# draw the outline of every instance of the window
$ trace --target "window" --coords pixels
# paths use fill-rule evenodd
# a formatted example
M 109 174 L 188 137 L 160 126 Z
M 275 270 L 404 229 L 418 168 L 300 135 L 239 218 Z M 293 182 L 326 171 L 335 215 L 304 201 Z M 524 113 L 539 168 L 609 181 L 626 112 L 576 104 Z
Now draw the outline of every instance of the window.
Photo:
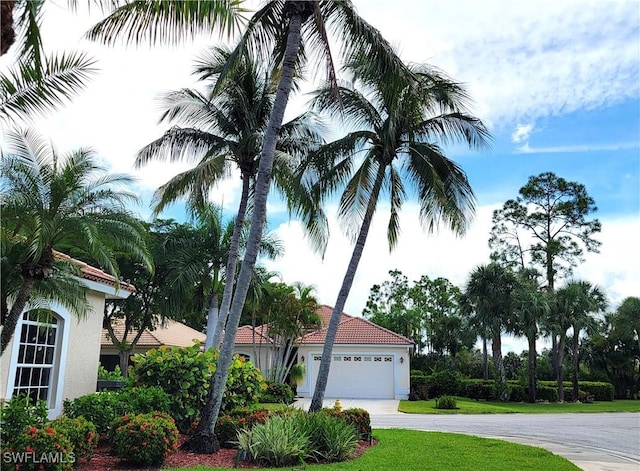
M 344 357 L 344 361 L 351 361 L 351 356 L 344 356 L 343 359 Z
M 357 362 L 362 361 L 362 357 L 360 356 L 354 356 L 354 362 L 355 360 Z
M 374 358 L 374 362 L 380 362 L 382 361 L 382 357 L 377 356 L 375 357 Z
M 385 362 L 391 362 L 393 361 L 393 357 L 389 356 L 385 356 L 384 359 Z
M 370 361 L 369 362 L 373 359 L 371 358 L 373 357 L 367 356 L 365 357 L 364 358 L 365 363 L 366 361 Z
M 334 356 L 333 359 L 335 361 L 341 361 L 342 357 L 340 356 Z
M 321 355 L 314 355 L 313 358 L 314 361 L 321 361 Z
M 56 315 L 49 311 L 30 311 L 24 314 L 19 333 L 19 341 L 12 395 L 27 395 L 32 401 L 43 400 L 47 401 L 48 406 L 52 408 L 55 397 L 55 383 L 54 379 L 59 354 L 58 350 L 60 330 L 60 324 Z

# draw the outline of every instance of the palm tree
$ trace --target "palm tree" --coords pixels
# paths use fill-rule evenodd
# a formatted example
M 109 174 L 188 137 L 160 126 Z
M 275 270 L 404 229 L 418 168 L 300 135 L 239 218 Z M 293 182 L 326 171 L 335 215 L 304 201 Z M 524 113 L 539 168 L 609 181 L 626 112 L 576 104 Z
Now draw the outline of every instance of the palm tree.
M 216 452 L 219 446 L 214 430 L 233 353 L 233 343 L 255 265 L 266 216 L 267 195 L 269 191 L 278 136 L 293 83 L 294 75 L 308 58 L 318 59 L 319 65 L 326 65 L 330 81 L 335 82 L 335 74 L 328 38 L 327 27 L 335 32 L 347 57 L 356 51 L 367 54 L 373 67 L 392 84 L 393 78 L 407 71 L 389 44 L 378 31 L 358 16 L 351 1 L 326 1 L 282 0 L 268 2 L 254 14 L 231 57 L 225 73 L 229 71 L 246 50 L 254 51 L 268 63 L 270 57 L 276 57 L 279 68 L 279 80 L 273 106 L 264 137 L 255 188 L 254 205 L 245 256 L 239 273 L 227 323 L 227 328 L 209 398 L 196 433 L 185 447 L 203 453 Z M 89 38 L 112 43 L 122 34 L 129 43 L 143 40 L 173 42 L 201 31 L 210 31 L 213 25 L 230 32 L 237 23 L 239 2 L 235 0 L 215 1 L 163 0 L 165 1 L 130 2 L 119 8 L 88 32 Z
M 341 197 L 338 214 L 347 225 L 347 230 L 356 236 L 356 242 L 329 324 L 314 394 L 310 410 L 318 410 L 322 407 L 329 371 L 333 344 L 342 312 L 351 288 L 376 208 L 383 196 L 388 196 L 390 208 L 387 236 L 391 250 L 396 245 L 399 232 L 399 213 L 409 188 L 415 188 L 420 204 L 420 220 L 430 232 L 442 221 L 457 234 L 463 234 L 474 209 L 473 192 L 463 171 L 444 154 L 440 144 L 463 142 L 473 148 L 487 145 L 488 132 L 479 120 L 467 114 L 466 105 L 468 97 L 462 87 L 451 80 L 443 72 L 427 66 L 412 66 L 413 81 L 397 80 L 390 92 L 386 78 L 372 69 L 367 56 L 352 56 L 345 67 L 354 73 L 354 84 L 338 87 L 339 102 L 333 99 L 331 87 L 318 90 L 313 104 L 356 128 L 344 137 L 322 147 L 317 154 L 318 166 L 331 164 L 316 184 L 318 194 L 326 198 L 342 185 L 347 185 Z
M 1 1 L 2 17 L 2 45 L 1 54 L 5 54 L 16 38 L 20 40 L 14 44 L 20 49 L 16 52 L 17 63 L 6 72 L 0 74 L 0 121 L 15 121 L 56 108 L 65 101 L 69 100 L 85 87 L 88 81 L 97 71 L 94 60 L 84 53 L 64 53 L 45 56 L 40 31 L 40 26 L 44 1 L 40 0 Z
M 507 268 L 495 263 L 476 267 L 471 273 L 465 292 L 465 298 L 473 307 L 475 320 L 475 324 L 484 326 L 491 336 L 493 361 L 498 375 L 499 396 L 502 401 L 507 401 L 506 379 L 501 348 L 501 336 L 503 332 L 513 331 L 513 298 L 516 281 L 515 275 Z
M 193 224 L 186 225 L 183 231 L 175 234 L 167 242 L 169 268 L 167 277 L 170 284 L 179 294 L 194 293 L 196 298 L 206 305 L 195 306 L 199 312 L 207 311 L 207 333 L 205 348 L 213 348 L 213 335 L 216 317 L 211 315 L 212 311 L 217 311 L 219 296 L 225 283 L 225 279 L 234 278 L 225 269 L 230 253 L 235 224 L 234 220 L 223 222 L 221 208 L 206 203 L 202 208 L 190 208 Z M 280 256 L 283 252 L 281 241 L 271 233 L 266 233 L 261 243 L 261 255 L 274 259 Z M 239 244 L 241 248 L 246 238 L 246 230 L 243 238 L 241 233 Z
M 7 313 L 0 338 L 0 353 L 4 351 L 12 337 L 19 318 L 37 286 L 51 277 L 54 268 L 56 251 L 83 251 L 106 271 L 117 277 L 118 269 L 114 254 L 116 250 L 126 251 L 152 269 L 152 262 L 144 242 L 144 228 L 126 209 L 126 203 L 137 200 L 134 194 L 114 189 L 116 185 L 132 184 L 132 179 L 124 175 L 107 173 L 97 163 L 92 149 L 84 149 L 61 155 L 33 131 L 7 132 L 8 154 L 2 154 L 1 179 L 1 218 L 3 230 L 11 231 L 14 243 L 21 247 L 16 276 L 20 276 L 19 288 Z
M 639 350 L 640 350 L 640 298 L 636 297 L 626 297 L 616 311 L 615 320 L 615 327 L 622 331 L 632 332 L 637 341 Z
M 560 337 L 558 349 L 559 356 L 558 363 L 558 397 L 560 401 L 564 401 L 564 390 L 563 386 L 564 374 L 563 362 L 564 358 L 565 336 L 568 329 L 572 327 L 572 362 L 573 372 L 572 376 L 573 400 L 578 400 L 579 339 L 580 333 L 583 329 L 592 328 L 595 324 L 592 313 L 603 311 L 607 307 L 606 299 L 600 288 L 586 281 L 572 281 L 556 292 L 556 315 L 554 324 Z
M 536 342 L 538 338 L 539 330 L 539 325 L 548 315 L 550 311 L 550 307 L 547 293 L 541 289 L 537 281 L 538 274 L 535 270 L 523 269 L 518 274 L 518 278 L 514 295 L 514 308 L 516 313 L 517 319 L 516 325 L 518 333 L 525 335 L 528 341 L 528 401 L 532 403 L 536 402 L 537 372 L 537 357 Z
M 202 79 L 211 80 L 211 88 L 218 86 L 219 91 L 210 98 L 194 90 L 186 89 L 165 94 L 162 100 L 165 108 L 160 121 L 179 123 L 183 126 L 174 125 L 161 137 L 139 151 L 136 161 L 138 167 L 150 161 L 169 157 L 173 161 L 185 160 L 198 162 L 194 167 L 175 176 L 156 191 L 154 212 L 157 214 L 180 197 L 186 196 L 190 207 L 199 208 L 204 205 L 212 188 L 229 174 L 231 164 L 238 167 L 242 183 L 241 195 L 225 258 L 227 274 L 235 274 L 241 234 L 244 226 L 258 167 L 262 139 L 272 106 L 274 95 L 274 80 L 267 70 L 246 55 L 221 86 L 216 81 L 228 60 L 230 52 L 223 48 L 214 48 L 198 60 L 196 71 Z M 293 180 L 291 173 L 299 160 L 322 142 L 313 115 L 306 113 L 283 125 L 280 130 L 274 167 L 274 183 L 288 198 L 291 208 L 297 207 L 295 201 L 297 195 L 291 184 Z M 226 276 L 221 306 L 213 299 L 209 310 L 206 347 L 219 346 L 230 306 L 235 276 Z M 314 232 L 311 236 L 321 240 L 322 232 Z

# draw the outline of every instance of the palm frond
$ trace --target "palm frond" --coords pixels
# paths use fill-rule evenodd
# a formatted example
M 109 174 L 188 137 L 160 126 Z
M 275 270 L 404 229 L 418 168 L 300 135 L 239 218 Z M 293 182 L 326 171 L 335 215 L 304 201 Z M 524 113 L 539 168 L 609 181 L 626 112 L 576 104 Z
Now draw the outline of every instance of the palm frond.
M 243 22 L 241 0 L 156 0 L 154 1 L 132 1 L 117 8 L 107 17 L 92 27 L 86 34 L 87 39 L 100 41 L 110 45 L 115 44 L 119 38 L 126 44 L 139 44 L 146 40 L 152 45 L 173 45 L 202 33 L 210 33 L 215 30 L 230 37 Z
M 23 61 L 19 62 L 16 69 L 11 69 L 6 73 L 0 74 L 0 119 L 7 121 L 13 121 L 35 115 L 41 115 L 50 110 L 59 107 L 86 87 L 87 81 L 98 71 L 93 67 L 96 61 L 81 53 L 70 53 L 49 58 L 43 71 L 39 72 L 33 63 Z

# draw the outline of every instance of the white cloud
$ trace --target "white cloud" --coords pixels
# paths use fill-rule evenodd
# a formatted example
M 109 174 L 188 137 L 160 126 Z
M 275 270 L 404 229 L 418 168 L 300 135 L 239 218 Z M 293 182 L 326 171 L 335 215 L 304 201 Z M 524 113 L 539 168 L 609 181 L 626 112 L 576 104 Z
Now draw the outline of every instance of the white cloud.
M 530 154 L 534 153 L 538 154 L 545 153 L 578 153 L 602 151 L 615 151 L 629 149 L 634 149 L 640 147 L 640 142 L 619 142 L 621 143 L 603 144 L 584 144 L 570 145 L 550 146 L 532 147 L 527 143 L 519 147 L 515 151 L 515 153 L 526 154 Z
M 533 130 L 534 126 L 531 122 L 531 124 L 518 124 L 515 129 L 511 136 L 511 140 L 515 143 L 519 143 L 528 141 L 530 135 Z

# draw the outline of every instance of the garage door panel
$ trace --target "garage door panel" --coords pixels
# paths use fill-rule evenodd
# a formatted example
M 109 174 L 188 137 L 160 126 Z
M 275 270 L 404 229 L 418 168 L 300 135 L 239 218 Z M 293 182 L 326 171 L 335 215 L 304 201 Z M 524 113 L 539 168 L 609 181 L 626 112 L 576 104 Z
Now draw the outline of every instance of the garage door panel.
M 395 394 L 394 387 L 394 368 L 393 355 L 364 355 L 334 354 L 332 360 L 325 397 L 346 398 L 394 398 Z M 312 391 L 315 387 L 321 355 L 313 355 L 313 372 Z

